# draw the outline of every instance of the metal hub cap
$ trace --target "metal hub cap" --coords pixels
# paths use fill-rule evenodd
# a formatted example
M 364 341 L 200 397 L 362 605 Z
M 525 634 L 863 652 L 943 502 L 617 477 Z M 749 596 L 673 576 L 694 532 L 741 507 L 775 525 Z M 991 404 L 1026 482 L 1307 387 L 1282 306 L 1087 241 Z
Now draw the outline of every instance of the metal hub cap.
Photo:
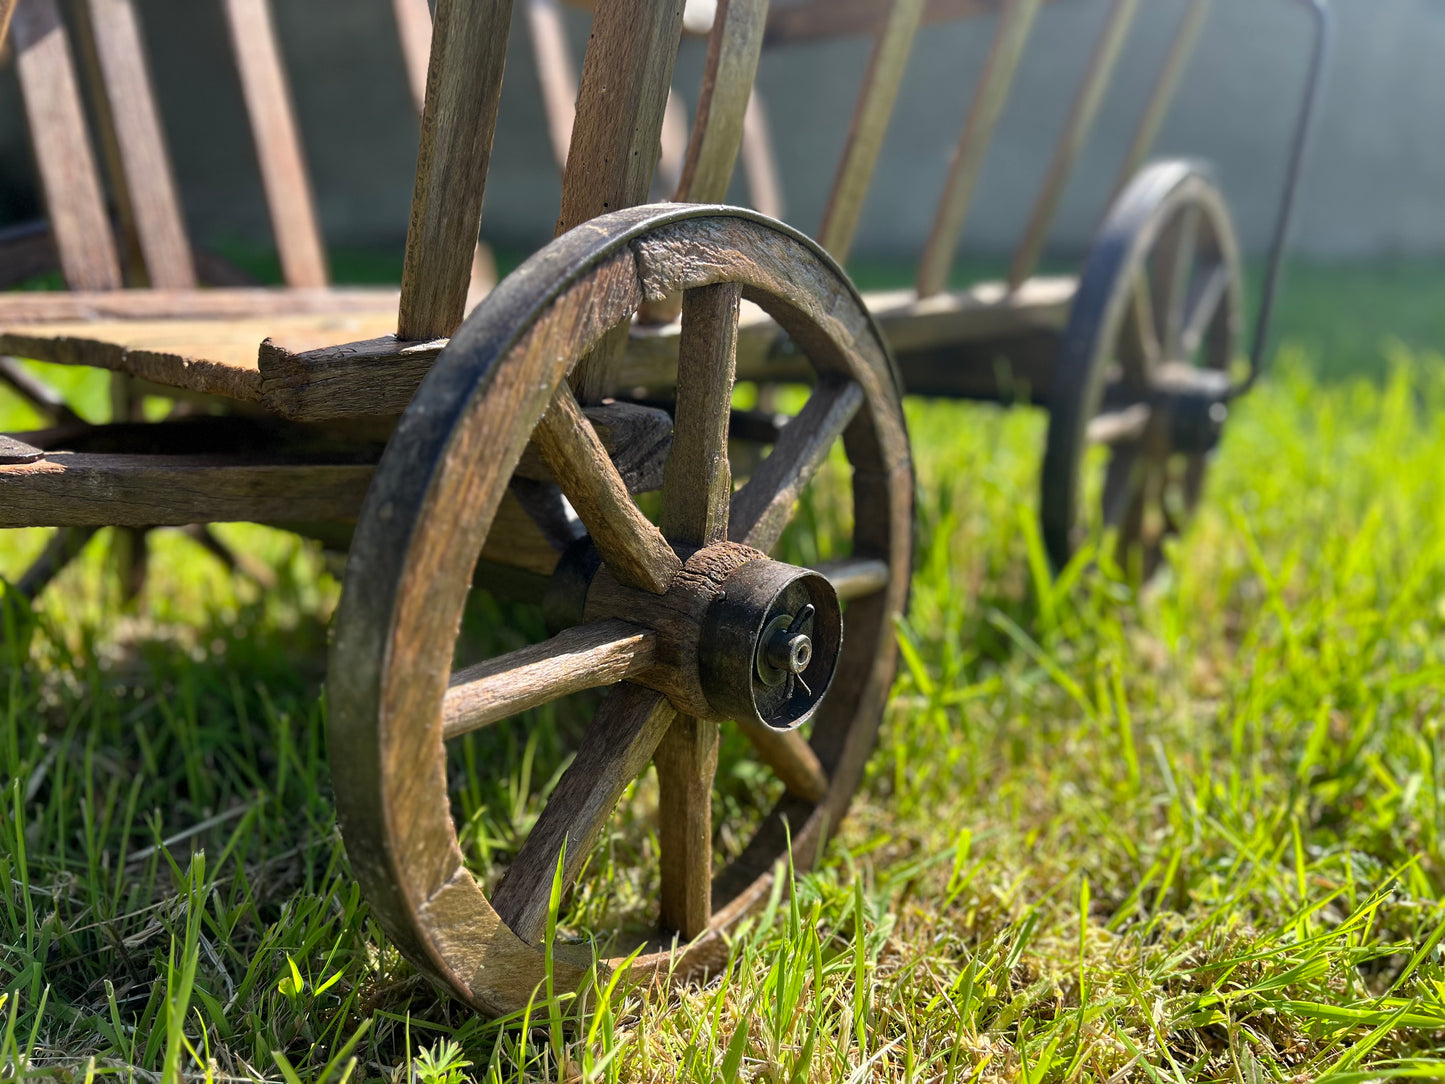
M 758 560 L 744 565 L 728 577 L 705 617 L 700 641 L 699 674 L 708 702 L 720 716 L 744 722 L 756 722 L 776 730 L 791 730 L 810 718 L 832 682 L 842 641 L 841 609 L 831 584 L 816 572 L 770 560 Z

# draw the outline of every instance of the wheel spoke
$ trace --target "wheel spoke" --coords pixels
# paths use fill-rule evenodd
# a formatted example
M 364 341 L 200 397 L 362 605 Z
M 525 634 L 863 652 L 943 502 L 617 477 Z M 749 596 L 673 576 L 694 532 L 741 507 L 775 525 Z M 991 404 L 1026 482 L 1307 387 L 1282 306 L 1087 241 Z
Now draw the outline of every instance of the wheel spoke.
M 533 438 L 562 490 L 590 532 L 594 544 L 619 581 L 656 594 L 662 594 L 682 564 L 658 530 L 636 506 L 597 433 L 581 409 L 569 386 L 560 385 Z
M 1170 361 L 1179 359 L 1185 319 L 1185 309 L 1190 293 L 1190 285 L 1194 270 L 1202 212 L 1197 204 L 1190 204 L 1183 208 L 1172 234 L 1161 246 L 1161 254 L 1166 262 L 1163 271 L 1167 278 L 1163 286 L 1163 307 L 1165 314 L 1164 342 L 1165 355 Z
M 883 560 L 860 558 L 855 558 L 819 564 L 813 569 L 830 581 L 840 600 L 844 602 L 874 594 L 886 588 L 891 579 L 889 565 Z
M 790 794 L 802 800 L 817 803 L 825 796 L 829 785 L 828 776 L 814 750 L 798 731 L 778 731 L 745 721 L 740 725 L 761 760 L 768 765 L 783 783 Z
M 578 691 L 618 682 L 651 666 L 655 660 L 656 637 L 653 632 L 620 620 L 609 620 L 571 628 L 545 641 L 494 658 L 454 673 L 443 706 L 443 737 L 450 739 Z
M 704 546 L 726 539 L 731 485 L 727 443 L 734 378 L 741 284 L 723 283 L 687 291 L 683 298 L 673 440 L 664 475 L 662 498 L 662 529 L 666 538 L 676 544 Z
M 16 582 L 15 589 L 24 598 L 33 601 L 56 576 L 74 559 L 99 529 L 98 527 L 63 527 L 56 530 L 42 552 Z
M 1147 403 L 1137 403 L 1123 409 L 1099 414 L 1089 421 L 1086 431 L 1087 444 L 1113 446 L 1142 439 L 1149 425 L 1153 413 Z
M 1137 390 L 1147 386 L 1148 375 L 1159 363 L 1161 350 L 1153 301 L 1149 283 L 1142 268 L 1132 277 L 1131 298 L 1126 326 L 1120 340 L 1118 352 L 1126 385 Z
M 8 387 L 54 424 L 83 426 L 87 423 L 68 405 L 57 391 L 22 367 L 15 358 L 0 355 L 0 382 Z
M 563 872 L 564 887 L 575 881 L 605 823 L 627 786 L 645 769 L 677 712 L 663 695 L 625 682 L 615 686 L 590 723 L 572 763 L 563 774 L 526 841 L 492 897 L 493 906 L 502 919 L 522 940 L 536 944 L 544 934 L 553 877 L 565 844 Z
M 1202 279 L 1199 287 L 1191 298 L 1180 341 L 1182 359 L 1192 358 L 1199 349 L 1210 326 L 1219 310 L 1228 290 L 1230 279 L 1229 267 L 1221 263 L 1213 267 Z
M 716 722 L 681 715 L 671 723 L 654 756 L 659 782 L 659 839 L 661 850 L 661 921 L 664 928 L 675 931 L 689 941 L 707 929 L 711 918 L 712 840 L 711 799 L 718 758 L 719 728 Z
M 1142 456 L 1142 443 L 1137 441 L 1115 446 L 1108 462 L 1102 496 L 1103 526 L 1108 527 L 1119 527 L 1122 534 L 1125 521 L 1133 510 L 1138 494 L 1140 479 L 1138 470 Z
M 728 537 L 767 552 L 777 542 L 792 514 L 793 506 L 863 402 L 863 392 L 855 382 L 847 381 L 819 384 L 802 410 L 783 428 L 771 454 L 759 466 L 748 483 L 733 496 Z

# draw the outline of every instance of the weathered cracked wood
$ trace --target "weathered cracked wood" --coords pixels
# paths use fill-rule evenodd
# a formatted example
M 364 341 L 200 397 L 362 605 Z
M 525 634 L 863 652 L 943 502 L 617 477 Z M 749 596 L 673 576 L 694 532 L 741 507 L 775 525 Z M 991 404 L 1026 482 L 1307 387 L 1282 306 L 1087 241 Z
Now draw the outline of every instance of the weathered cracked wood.
M 701 90 L 686 158 L 675 199 L 680 202 L 714 203 L 724 201 L 743 137 L 744 123 L 759 60 L 768 0 L 719 0 L 710 37 Z
M 55 0 L 17 0 L 14 10 L 10 39 L 15 51 L 15 64 L 41 188 L 63 274 L 68 285 L 78 290 L 114 290 L 122 285 L 121 270 L 95 162 L 86 131 L 84 114 L 67 36 Z
M 662 694 L 624 682 L 613 688 L 588 727 L 571 765 L 563 774 L 534 827 L 491 898 L 496 912 L 518 937 L 531 944 L 539 940 L 545 926 L 554 872 L 562 856 L 564 885 L 572 883 L 590 855 L 592 846 L 626 787 L 642 773 L 677 712 Z
M 638 509 L 604 447 L 568 386 L 559 388 L 534 434 L 534 441 L 557 482 L 587 528 L 597 549 L 621 582 L 658 594 L 664 592 L 681 563 L 658 529 Z
M 659 787 L 658 828 L 660 852 L 660 919 L 662 927 L 689 941 L 707 931 L 712 916 L 712 791 L 718 763 L 719 723 L 680 714 L 669 726 L 654 755 Z
M 954 151 L 944 191 L 920 263 L 917 279 L 917 294 L 924 299 L 940 292 L 945 286 L 981 169 L 1042 0 L 1006 0 L 989 54 L 973 96 L 967 119 Z
M 496 122 L 511 12 L 511 0 L 439 0 L 432 37 L 426 97 L 404 266 L 396 336 L 407 341 L 424 341 L 452 335 L 463 319 L 480 225 L 485 181 Z
M 355 518 L 375 468 L 369 465 L 292 464 L 236 457 L 96 455 L 53 452 L 38 462 L 0 466 L 0 527 L 45 526 L 125 526 L 144 527 L 232 521 L 281 522 L 290 521 L 345 522 Z
M 288 285 L 299 287 L 323 287 L 328 279 L 326 259 L 299 134 L 268 0 L 224 0 L 223 4 L 283 275 Z
M 571 628 L 550 639 L 457 671 L 452 677 L 443 705 L 443 734 L 448 740 L 575 692 L 619 682 L 652 666 L 655 658 L 655 634 L 623 621 L 611 620 Z
M 93 96 L 101 141 L 109 167 L 112 188 L 123 228 L 137 254 L 141 275 L 132 276 L 135 282 L 162 288 L 193 288 L 197 279 L 169 155 L 163 135 L 133 0 L 84 0 L 79 4 L 81 51 L 93 75 L 97 93 Z
M 895 0 L 877 38 L 854 111 L 850 131 L 817 236 L 823 247 L 841 263 L 847 260 L 892 113 L 924 7 L 924 0 Z
M 809 243 L 746 212 L 673 205 L 618 212 L 561 237 L 501 284 L 448 345 L 389 444 L 358 524 L 338 615 L 328 688 L 330 741 L 353 752 L 334 764 L 338 809 L 351 863 L 376 914 L 409 957 L 472 1004 L 495 1013 L 522 1008 L 542 975 L 542 952 L 525 941 L 541 933 L 556 860 L 565 838 L 569 879 L 575 877 L 619 795 L 655 751 L 676 710 L 666 695 L 623 683 L 610 696 L 631 699 L 630 710 L 604 708 L 494 900 L 489 902 L 464 867 L 446 797 L 443 705 L 461 608 L 511 475 L 570 368 L 643 299 L 733 281 L 780 321 L 823 383 L 854 382 L 866 398 L 843 434 L 857 501 L 851 553 L 890 568 L 887 589 L 849 603 L 840 698 L 828 697 L 813 724 L 814 751 L 830 782 L 815 807 L 787 798 L 740 860 L 713 883 L 711 920 L 675 957 L 659 945 L 629 964 L 640 981 L 664 972 L 691 974 L 724 958 L 727 932 L 768 897 L 792 839 L 794 856 L 805 865 L 841 815 L 862 773 L 893 668 L 892 621 L 906 594 L 912 481 L 895 376 L 881 339 L 843 275 Z M 694 610 L 731 560 L 761 560 L 730 544 L 698 550 L 689 560 L 723 558 L 723 565 L 662 595 L 617 589 L 629 622 L 656 632 L 658 658 L 686 651 L 670 629 L 689 619 L 679 599 L 695 586 Z M 598 603 L 615 570 L 606 562 L 592 580 L 587 605 Z M 574 989 L 586 972 L 558 968 L 557 990 Z M 671 662 L 634 676 L 650 683 Z

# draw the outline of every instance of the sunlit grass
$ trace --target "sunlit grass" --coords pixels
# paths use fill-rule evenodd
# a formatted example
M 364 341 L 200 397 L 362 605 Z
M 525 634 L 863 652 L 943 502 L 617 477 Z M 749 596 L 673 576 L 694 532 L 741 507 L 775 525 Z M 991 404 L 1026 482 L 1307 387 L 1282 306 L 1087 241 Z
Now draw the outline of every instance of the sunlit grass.
M 278 570 L 278 585 L 263 593 L 179 536 L 162 534 L 144 609 L 122 608 L 100 536 L 33 614 L 7 609 L 0 734 L 0 1077 L 34 1073 L 294 1079 L 921 1080 L 1355 1080 L 1445 1076 L 1436 1052 L 1445 1038 L 1445 770 L 1440 763 L 1441 689 L 1445 687 L 1445 360 L 1395 351 L 1389 381 L 1317 384 L 1294 356 L 1235 413 L 1200 516 L 1163 578 L 1142 597 L 1114 578 L 1076 568 L 1056 586 L 1041 577 L 1032 509 L 1043 430 L 1038 414 L 936 402 L 909 402 L 919 475 L 917 571 L 899 682 L 866 783 L 826 861 L 741 935 L 728 973 L 703 986 L 638 992 L 600 978 L 586 1002 L 538 1000 L 527 1020 L 482 1021 L 436 993 L 391 948 L 358 896 L 334 822 L 321 693 L 326 625 L 339 590 L 323 554 L 281 532 L 226 526 L 225 535 Z M 585 715 L 565 709 L 466 739 L 452 762 L 467 860 L 483 873 L 514 848 Z M 648 906 L 647 778 L 627 802 L 636 831 L 599 850 L 585 889 L 564 901 L 562 921 L 583 928 L 617 908 Z M 518 612 L 481 603 L 470 620 L 523 642 L 543 634 Z M 739 750 L 720 802 L 745 817 L 754 787 Z M 15 575 L 39 537 L 0 536 L 0 574 Z M 83 408 L 97 392 L 82 374 L 72 390 Z M 817 511 L 826 539 L 838 532 L 827 501 Z

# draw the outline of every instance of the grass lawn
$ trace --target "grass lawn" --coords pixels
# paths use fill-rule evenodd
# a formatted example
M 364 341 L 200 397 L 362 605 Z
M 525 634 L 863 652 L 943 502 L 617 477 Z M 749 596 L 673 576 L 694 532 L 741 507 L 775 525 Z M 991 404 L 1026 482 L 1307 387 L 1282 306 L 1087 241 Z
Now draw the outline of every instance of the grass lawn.
M 732 970 L 707 985 L 645 992 L 600 983 L 587 1004 L 539 1002 L 530 1020 L 482 1021 L 435 993 L 390 947 L 357 895 L 335 825 L 324 737 L 324 642 L 339 587 L 323 554 L 277 531 L 229 525 L 223 535 L 276 570 L 277 585 L 263 593 L 175 533 L 159 533 L 145 608 L 122 608 L 101 537 L 31 613 L 6 607 L 0 673 L 0 1080 L 19 1076 L 303 1080 L 919 1080 L 1355 1081 L 1445 1077 L 1445 766 L 1440 763 L 1445 622 L 1445 360 L 1386 338 L 1445 346 L 1445 274 L 1402 271 L 1398 290 L 1362 273 L 1316 271 L 1292 298 L 1280 367 L 1231 419 L 1202 512 L 1163 578 L 1141 596 L 1101 573 L 1042 579 L 1032 517 L 1043 430 L 1038 414 L 924 400 L 908 405 L 921 484 L 913 609 L 900 631 L 906 659 L 867 780 L 824 864 L 739 938 Z M 585 705 L 566 705 L 463 739 L 452 764 L 464 852 L 483 876 L 508 857 L 561 767 Z M 576 930 L 605 904 L 650 899 L 649 778 L 642 779 L 562 920 Z M 718 822 L 746 823 L 768 793 L 732 738 L 719 777 Z M 477 603 L 474 635 L 509 647 L 538 631 L 537 616 Z M 0 574 L 14 576 L 44 541 L 43 531 L 0 536 Z M 100 411 L 105 387 L 93 374 L 63 373 L 80 408 Z M 0 429 L 34 423 L 5 398 Z

